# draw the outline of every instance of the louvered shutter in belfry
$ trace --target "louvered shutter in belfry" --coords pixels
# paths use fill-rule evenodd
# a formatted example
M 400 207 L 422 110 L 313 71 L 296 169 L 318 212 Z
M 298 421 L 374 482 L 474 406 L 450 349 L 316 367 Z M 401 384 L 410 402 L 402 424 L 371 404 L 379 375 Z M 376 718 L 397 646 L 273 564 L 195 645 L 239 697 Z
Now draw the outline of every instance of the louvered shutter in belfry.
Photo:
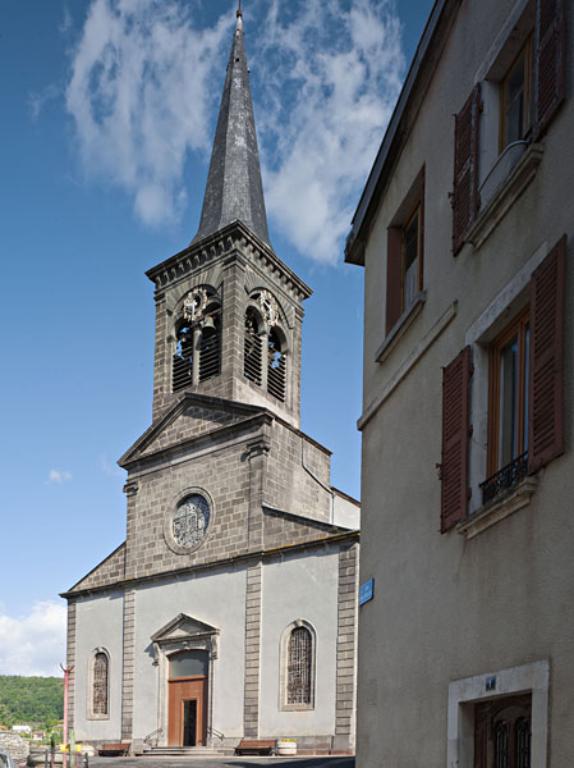
M 453 254 L 457 254 L 464 244 L 466 232 L 476 216 L 479 206 L 478 178 L 479 136 L 479 122 L 481 106 L 481 97 L 480 84 L 477 84 L 461 111 L 455 117 L 455 141 L 453 203 Z
M 472 373 L 471 354 L 470 347 L 466 347 L 443 371 L 442 451 L 441 472 L 441 531 L 444 533 L 465 517 L 468 503 L 468 469 L 470 418 L 470 378 Z
M 531 336 L 529 422 L 529 472 L 535 472 L 564 451 L 564 315 L 566 247 L 565 235 L 552 250 L 533 274 L 531 282 Z
M 402 230 L 397 227 L 389 227 L 388 232 L 387 255 L 387 276 L 386 299 L 386 333 L 388 334 L 400 317 L 402 310 Z
M 542 134 L 565 97 L 566 51 L 566 42 L 563 0 L 537 0 L 536 7 L 536 48 L 535 71 L 536 136 Z

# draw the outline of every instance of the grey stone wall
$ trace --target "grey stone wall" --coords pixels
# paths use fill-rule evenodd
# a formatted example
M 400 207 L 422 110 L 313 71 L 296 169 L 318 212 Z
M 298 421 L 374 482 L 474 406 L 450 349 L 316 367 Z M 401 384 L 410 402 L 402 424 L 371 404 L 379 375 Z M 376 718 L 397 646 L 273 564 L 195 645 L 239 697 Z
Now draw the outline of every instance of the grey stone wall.
M 153 440 L 143 449 L 142 455 L 146 456 L 160 450 L 200 436 L 220 427 L 238 420 L 241 416 L 230 411 L 220 410 L 213 408 L 204 408 L 192 406 L 186 409 Z
M 156 283 L 156 312 L 154 370 L 154 419 L 160 414 L 178 397 L 171 392 L 171 373 L 172 357 L 175 347 L 174 330 L 180 311 L 180 302 L 187 292 L 198 285 L 207 284 L 218 290 L 222 303 L 222 363 L 221 374 L 194 387 L 195 392 L 256 404 L 263 404 L 298 427 L 300 411 L 300 385 L 302 301 L 311 291 L 294 276 L 271 251 L 260 248 L 243 227 L 228 227 L 225 231 L 167 260 L 173 267 L 161 266 L 147 273 Z M 272 292 L 281 306 L 285 319 L 282 325 L 288 340 L 288 396 L 286 402 L 282 403 L 247 381 L 243 375 L 243 336 L 245 312 L 249 291 L 259 287 L 266 288 Z
M 28 757 L 29 751 L 29 745 L 27 741 L 17 734 L 7 731 L 0 731 L 0 750 L 8 753 L 14 760 L 19 761 L 24 760 Z
M 126 547 L 124 543 L 112 553 L 90 573 L 85 577 L 74 587 L 72 591 L 77 591 L 87 589 L 91 589 L 106 585 L 110 585 L 122 581 L 125 575 L 125 551 Z
M 273 426 L 264 493 L 265 502 L 270 507 L 324 521 L 329 522 L 332 514 L 332 496 L 330 490 L 330 453 L 299 432 L 276 421 Z
M 132 741 L 133 725 L 134 668 L 135 664 L 135 607 L 136 593 L 134 589 L 127 589 L 124 596 L 123 615 L 123 648 L 122 671 L 122 703 L 121 728 L 122 740 Z
M 358 585 L 359 570 L 358 565 L 359 545 L 356 543 L 349 546 L 343 546 L 339 554 L 338 616 L 337 621 L 337 664 L 336 687 L 336 716 L 335 747 L 342 749 L 350 749 L 354 748 L 355 727 L 356 693 Z
M 266 509 L 263 517 L 264 545 L 267 550 L 324 539 L 336 531 L 333 527 L 324 523 L 304 520 L 296 516 L 286 515 Z
M 262 572 L 261 561 L 247 568 L 246 606 L 245 621 L 245 662 L 244 695 L 244 735 L 248 738 L 257 738 L 259 734 L 260 671 L 261 635 L 261 606 Z
M 76 659 L 76 624 L 77 612 L 76 603 L 72 600 L 68 600 L 67 635 L 66 666 L 70 671 L 69 675 L 68 698 L 68 725 L 70 729 L 74 729 L 75 697 Z
M 133 508 L 129 522 L 126 568 L 126 577 L 131 578 L 142 577 L 231 557 L 247 551 L 247 516 L 249 500 L 249 478 L 248 465 L 243 461 L 244 445 L 224 448 L 204 456 L 160 469 L 138 478 L 138 493 L 130 498 Z M 166 541 L 164 531 L 166 515 L 172 512 L 185 489 L 190 487 L 203 489 L 212 497 L 214 507 L 207 537 L 200 548 L 189 554 L 180 554 L 171 550 Z

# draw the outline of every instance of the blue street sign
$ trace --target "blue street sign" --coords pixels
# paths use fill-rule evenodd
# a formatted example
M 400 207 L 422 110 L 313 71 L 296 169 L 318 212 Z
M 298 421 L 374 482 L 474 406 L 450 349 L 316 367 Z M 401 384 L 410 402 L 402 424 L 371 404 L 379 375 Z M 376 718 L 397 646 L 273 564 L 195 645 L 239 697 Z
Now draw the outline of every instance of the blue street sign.
M 372 578 L 360 585 L 359 594 L 359 605 L 361 606 L 373 599 L 374 595 L 374 578 Z

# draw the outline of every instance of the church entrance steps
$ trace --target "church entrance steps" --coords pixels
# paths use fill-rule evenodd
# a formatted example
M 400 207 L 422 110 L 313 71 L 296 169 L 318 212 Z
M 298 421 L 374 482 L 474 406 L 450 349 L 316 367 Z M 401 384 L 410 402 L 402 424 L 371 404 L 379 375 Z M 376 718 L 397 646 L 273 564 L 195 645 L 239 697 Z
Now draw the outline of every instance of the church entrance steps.
M 196 747 L 154 747 L 143 752 L 142 757 L 199 757 L 220 756 L 233 755 L 234 751 L 233 748 L 222 748 L 198 746 Z

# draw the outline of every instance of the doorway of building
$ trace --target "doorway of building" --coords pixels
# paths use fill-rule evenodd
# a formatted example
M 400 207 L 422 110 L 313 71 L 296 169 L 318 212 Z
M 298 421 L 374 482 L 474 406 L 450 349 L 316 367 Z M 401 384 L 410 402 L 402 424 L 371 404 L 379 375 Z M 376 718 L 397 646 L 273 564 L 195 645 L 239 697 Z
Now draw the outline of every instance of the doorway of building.
M 197 709 L 198 699 L 183 700 L 183 746 L 188 747 L 193 747 L 197 745 Z
M 207 726 L 208 655 L 206 651 L 186 651 L 172 655 L 169 659 L 168 701 L 168 746 L 183 747 L 205 746 Z
M 474 768 L 531 768 L 531 694 L 500 698 L 482 702 L 475 704 L 475 753 Z

